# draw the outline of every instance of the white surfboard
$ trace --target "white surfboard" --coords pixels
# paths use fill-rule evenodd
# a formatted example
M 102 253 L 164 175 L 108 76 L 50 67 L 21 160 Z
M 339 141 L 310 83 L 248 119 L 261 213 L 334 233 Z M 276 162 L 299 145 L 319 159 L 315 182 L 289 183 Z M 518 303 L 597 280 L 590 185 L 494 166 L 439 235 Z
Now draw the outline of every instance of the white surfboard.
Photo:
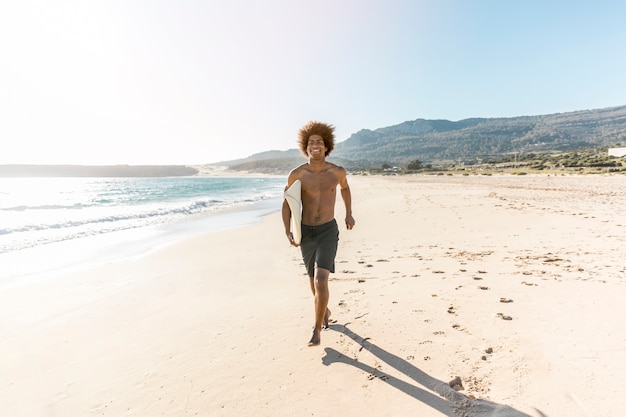
M 291 229 L 295 243 L 300 245 L 301 237 L 301 225 L 302 213 L 301 190 L 301 184 L 300 180 L 296 180 L 285 192 L 285 198 L 289 205 L 291 211 L 292 227 Z

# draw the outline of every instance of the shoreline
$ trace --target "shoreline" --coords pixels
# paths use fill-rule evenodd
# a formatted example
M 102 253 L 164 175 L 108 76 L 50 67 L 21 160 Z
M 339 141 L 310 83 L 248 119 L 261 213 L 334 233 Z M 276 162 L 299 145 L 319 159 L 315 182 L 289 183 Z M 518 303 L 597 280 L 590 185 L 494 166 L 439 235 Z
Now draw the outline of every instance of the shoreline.
M 200 213 L 175 222 L 116 231 L 103 234 L 71 239 L 0 254 L 0 261 L 3 266 L 0 276 L 0 288 L 23 276 L 56 275 L 73 270 L 86 268 L 110 262 L 116 262 L 144 256 L 176 243 L 201 235 L 248 226 L 262 221 L 263 217 L 280 209 L 280 198 L 271 198 L 246 206 L 235 207 L 214 212 Z M 31 262 L 35 258 L 37 262 Z
M 312 298 L 298 250 L 286 243 L 279 211 L 270 213 L 253 225 L 186 238 L 142 256 L 65 273 L 53 279 L 0 289 L 1 361 L 0 408 L 14 417 L 41 415 L 201 415 L 220 416 L 367 415 L 476 416 L 504 415 L 511 417 L 618 415 L 624 405 L 617 382 L 626 370 L 626 344 L 621 317 L 626 311 L 626 265 L 622 259 L 626 236 L 626 181 L 623 176 L 563 177 L 525 176 L 367 176 L 350 178 L 356 227 L 346 232 L 340 198 L 335 212 L 341 231 L 335 274 L 331 274 L 329 307 L 336 322 L 322 334 L 321 347 L 306 347 L 312 323 Z M 453 392 L 448 383 L 458 376 L 464 388 Z

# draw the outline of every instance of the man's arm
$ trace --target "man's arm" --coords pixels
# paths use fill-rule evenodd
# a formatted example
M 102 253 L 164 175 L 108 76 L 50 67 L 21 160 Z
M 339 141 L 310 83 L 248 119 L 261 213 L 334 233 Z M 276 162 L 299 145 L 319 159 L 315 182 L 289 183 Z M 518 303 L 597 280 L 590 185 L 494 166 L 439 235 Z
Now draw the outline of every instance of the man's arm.
M 291 217 L 292 213 L 288 203 L 284 197 L 282 205 L 282 217 L 285 233 L 285 234 L 291 245 L 298 246 L 293 239 L 293 235 L 291 231 Z M 284 190 L 286 192 L 289 187 L 295 182 L 296 178 L 292 171 L 289 175 L 287 183 Z
M 352 215 L 352 204 L 351 193 L 347 179 L 347 175 L 345 169 L 340 168 L 339 183 L 342 198 L 344 203 L 346 214 L 345 222 L 348 230 L 350 230 L 355 226 L 355 221 Z

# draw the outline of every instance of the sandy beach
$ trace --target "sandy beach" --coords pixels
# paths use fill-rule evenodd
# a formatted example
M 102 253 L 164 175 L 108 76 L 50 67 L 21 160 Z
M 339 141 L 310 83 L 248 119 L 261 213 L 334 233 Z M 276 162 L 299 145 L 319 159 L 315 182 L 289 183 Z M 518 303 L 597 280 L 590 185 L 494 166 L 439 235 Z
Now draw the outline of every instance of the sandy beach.
M 298 249 L 288 246 L 278 210 L 251 226 L 194 237 L 140 257 L 13 283 L 0 288 L 0 415 L 13 417 L 158 416 L 430 416 L 583 417 L 619 416 L 626 405 L 621 380 L 626 373 L 626 335 L 623 322 L 626 311 L 626 176 L 586 175 L 449 175 L 441 176 L 350 176 L 356 228 L 345 230 L 341 200 L 336 205 L 341 234 L 335 274 L 331 275 L 329 307 L 336 322 L 322 334 L 321 347 L 307 347 L 313 320 L 313 301 Z M 454 389 L 448 384 L 458 376 L 461 384 Z

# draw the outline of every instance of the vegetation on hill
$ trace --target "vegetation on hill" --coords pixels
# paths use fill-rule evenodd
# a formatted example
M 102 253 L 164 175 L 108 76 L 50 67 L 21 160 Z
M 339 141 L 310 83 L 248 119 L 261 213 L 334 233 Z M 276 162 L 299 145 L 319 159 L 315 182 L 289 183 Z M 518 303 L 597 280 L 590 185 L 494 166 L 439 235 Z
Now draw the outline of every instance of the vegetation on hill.
M 419 161 L 414 161 L 400 168 L 390 169 L 382 166 L 372 172 L 385 173 L 393 172 L 398 174 L 440 172 L 486 173 L 505 172 L 521 175 L 531 173 L 582 173 L 586 174 L 603 173 L 621 173 L 626 174 L 626 157 L 608 156 L 608 147 L 590 147 L 561 152 L 545 152 L 517 153 L 513 155 L 507 155 L 479 163 L 465 163 L 441 165 L 437 166 L 420 164 Z

